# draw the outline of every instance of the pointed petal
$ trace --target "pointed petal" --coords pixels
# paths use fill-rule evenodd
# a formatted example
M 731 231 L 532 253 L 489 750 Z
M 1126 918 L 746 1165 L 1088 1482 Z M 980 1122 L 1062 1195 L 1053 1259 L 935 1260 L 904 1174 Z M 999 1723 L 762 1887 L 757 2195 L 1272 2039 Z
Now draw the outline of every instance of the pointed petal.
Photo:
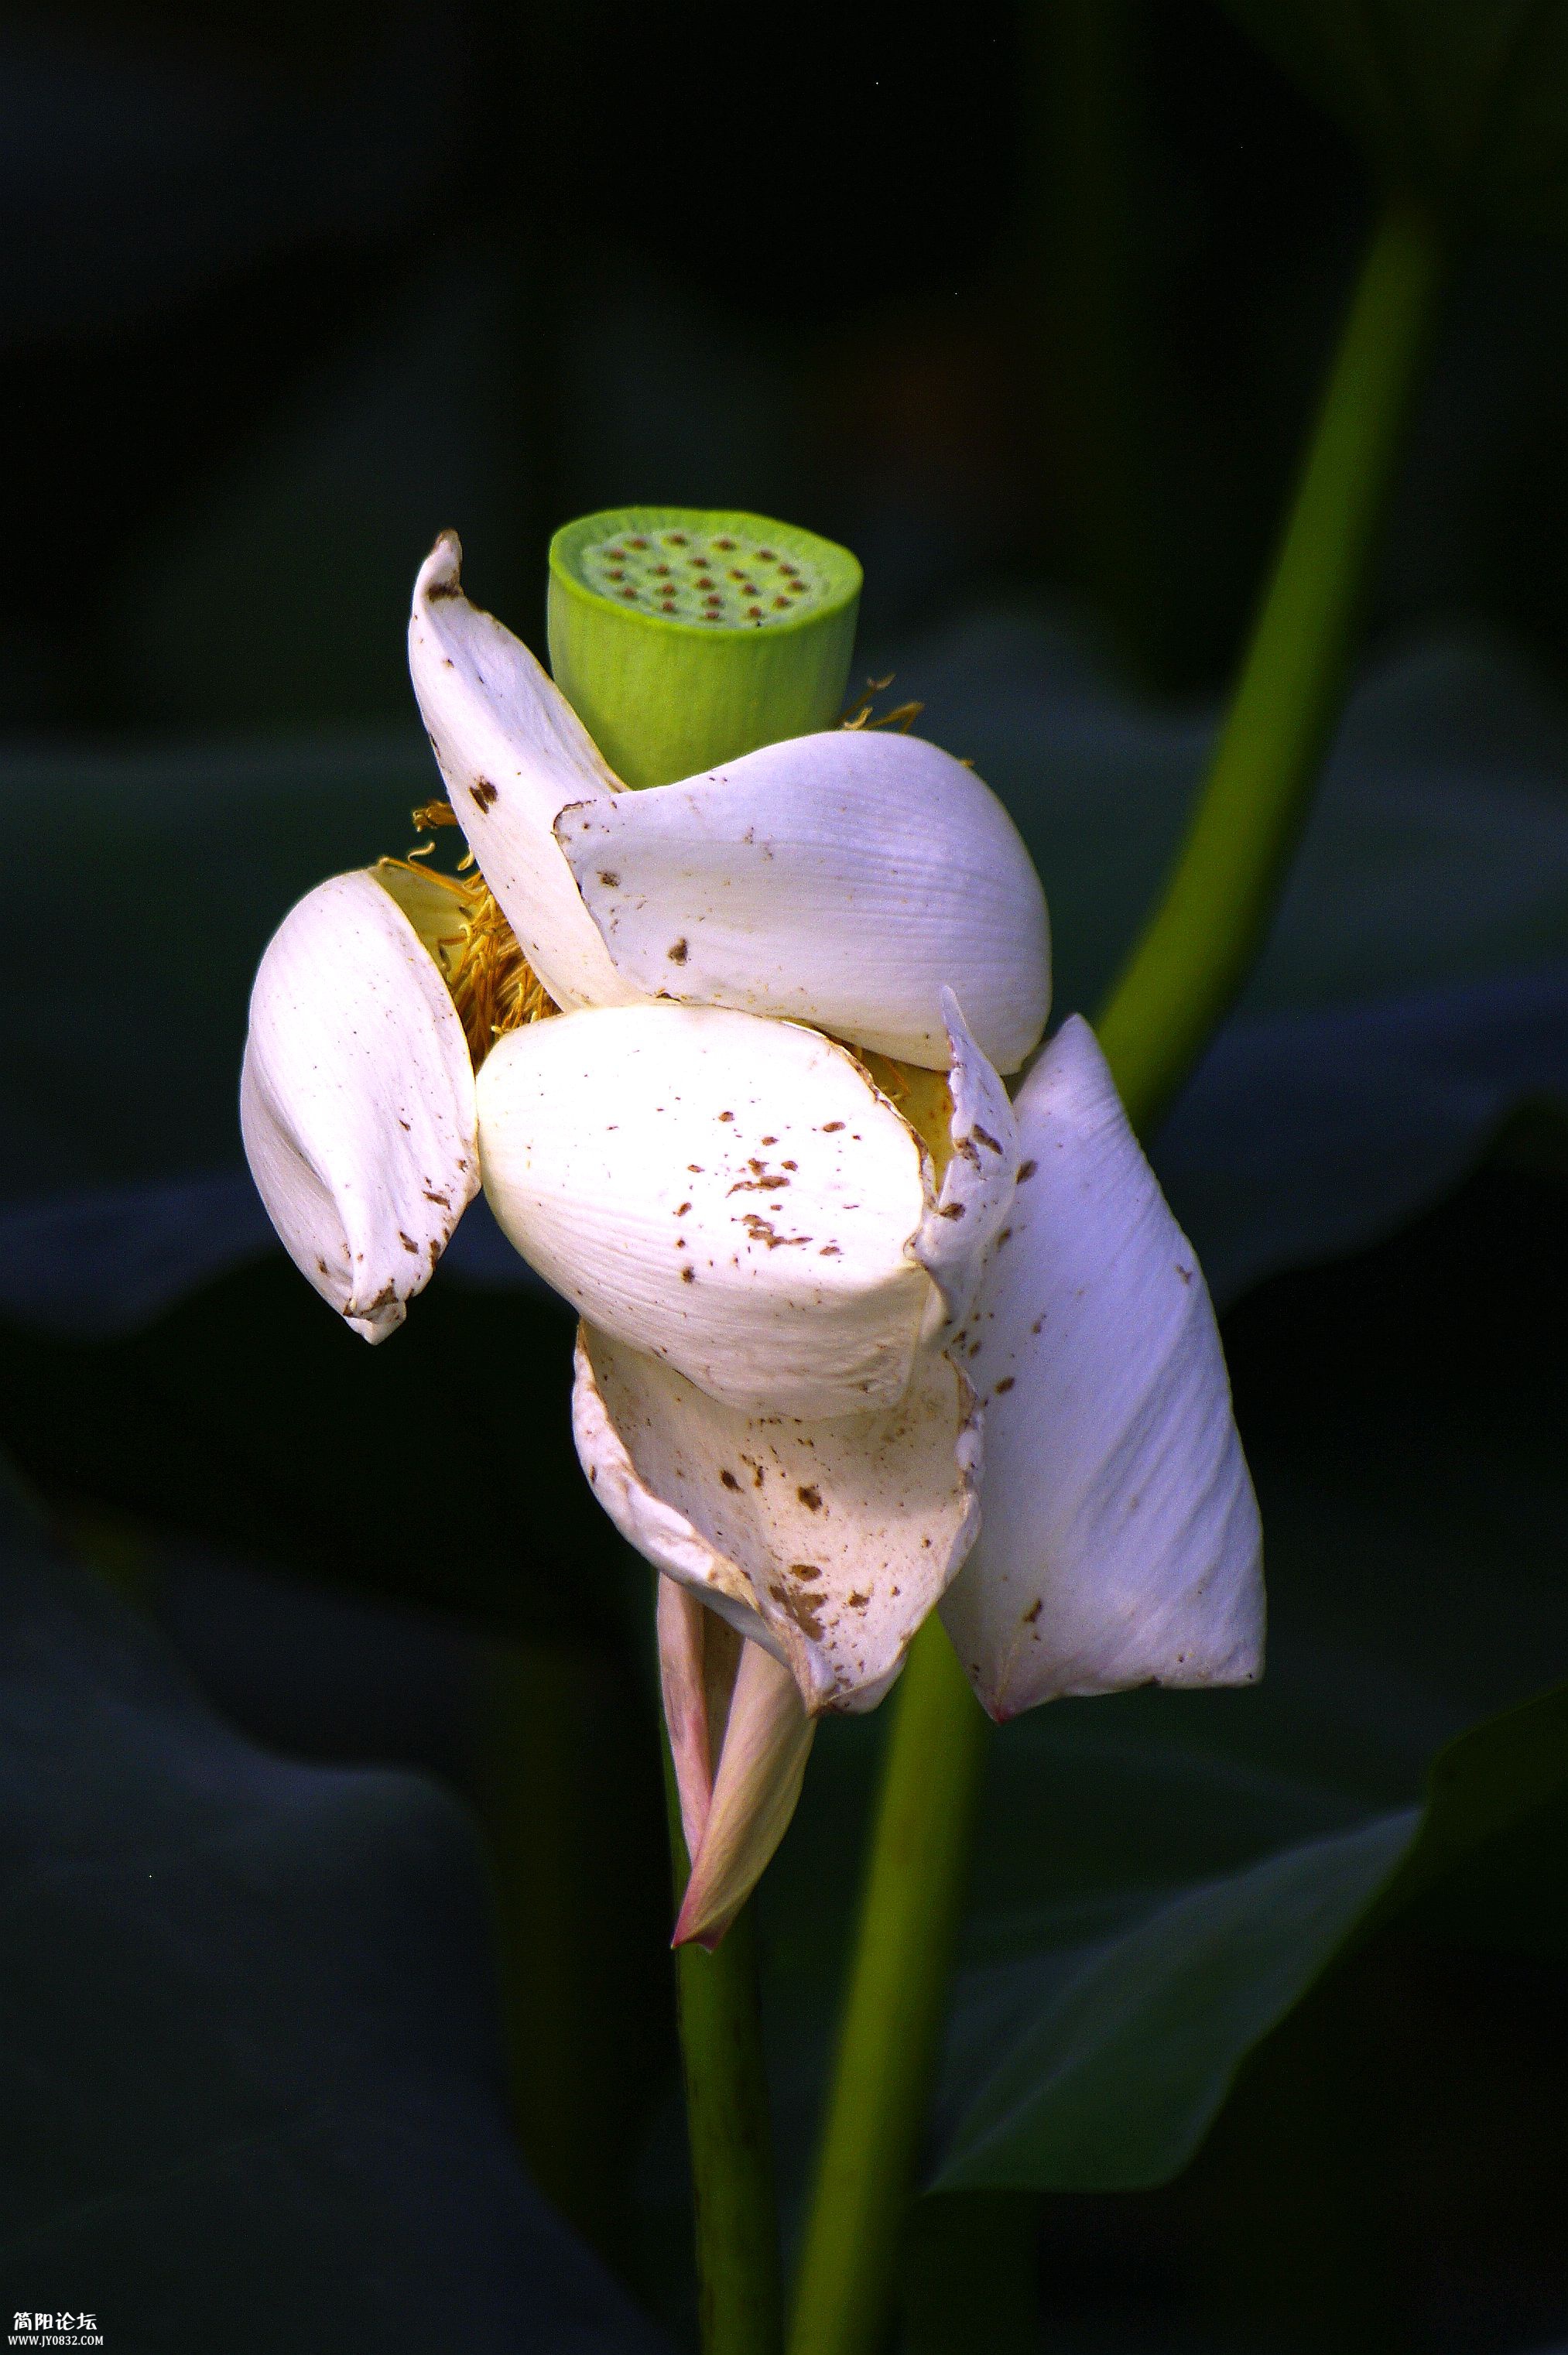
M 777 1849 L 795 1809 L 816 1722 L 805 1712 L 791 1674 L 762 1647 L 749 1642 L 741 1646 L 709 1806 L 699 1844 L 691 1852 L 691 1872 L 671 1944 L 699 1943 L 710 1951 L 718 1945 Z
M 933 1289 L 909 1251 L 926 1209 L 927 1186 L 918 1140 L 848 1052 L 812 1030 L 725 1010 L 645 1007 L 578 1012 L 503 1036 L 482 1067 L 477 1083 L 485 1184 L 499 1223 L 520 1253 L 593 1324 L 665 1359 L 711 1395 L 745 1408 L 817 1417 L 894 1403 L 906 1390 Z
M 618 793 L 617 783 L 570 705 L 527 647 L 490 614 L 469 604 L 460 586 L 461 547 L 454 533 L 443 533 L 417 578 L 409 633 L 410 664 L 415 693 L 456 816 L 529 963 L 557 1003 L 564 1007 L 631 1002 L 644 994 L 618 974 L 583 903 L 551 830 L 563 805 L 608 801 Z
M 970 1036 L 953 992 L 941 992 L 944 1023 L 950 1044 L 951 1152 L 936 1201 L 928 1209 L 912 1250 L 941 1293 L 945 1316 L 925 1337 L 942 1347 L 969 1313 L 987 1251 L 1013 1204 L 1019 1156 L 1014 1114 L 1004 1086 Z
M 1058 1695 L 1106 1692 L 1151 1680 L 1179 1687 L 1251 1682 L 1261 1671 L 1264 1619 L 1259 1518 L 1234 1423 L 1221 1343 L 1202 1275 L 1132 1134 L 1093 1031 L 1072 1017 L 1036 1066 L 1015 1104 L 1023 1159 L 1007 1238 L 998 1237 L 959 1354 L 984 1407 L 986 1433 L 983 1533 L 942 1608 L 945 1624 L 987 1710 L 1002 1719 Z
M 663 1710 L 680 1803 L 683 1829 L 688 1858 L 696 1858 L 712 1800 L 714 1769 L 722 1743 L 743 1642 L 728 1622 L 704 1604 L 693 1589 L 668 1576 L 657 1578 L 656 1625 Z
M 379 1341 L 403 1321 L 407 1300 L 423 1287 L 479 1182 L 474 1077 L 462 1027 L 438 971 L 404 915 L 368 872 L 324 882 L 292 911 L 266 949 L 254 984 L 241 1083 L 241 1127 L 254 1181 L 287 1251 L 311 1283 L 368 1340 Z
M 624 1535 L 659 1569 L 696 1589 L 734 1625 L 788 1664 L 808 1710 L 872 1708 L 897 1675 L 910 1639 L 951 1580 L 975 1533 L 978 1440 L 967 1385 L 943 1355 L 923 1356 L 907 1400 L 891 1412 L 813 1422 L 745 1413 L 713 1401 L 660 1362 L 584 1326 L 579 1337 L 573 1423 L 580 1457 L 600 1500 Z
M 901 1060 L 942 1069 L 948 1054 L 939 996 L 944 984 L 957 992 L 982 1050 L 1003 1071 L 1018 1068 L 1039 1041 L 1050 1006 L 1050 948 L 1045 900 L 1029 855 L 1001 804 L 968 768 L 931 744 L 891 732 L 842 730 L 769 745 L 699 779 L 622 795 L 585 797 L 558 818 L 556 832 L 619 974 L 640 992 L 802 1020 Z

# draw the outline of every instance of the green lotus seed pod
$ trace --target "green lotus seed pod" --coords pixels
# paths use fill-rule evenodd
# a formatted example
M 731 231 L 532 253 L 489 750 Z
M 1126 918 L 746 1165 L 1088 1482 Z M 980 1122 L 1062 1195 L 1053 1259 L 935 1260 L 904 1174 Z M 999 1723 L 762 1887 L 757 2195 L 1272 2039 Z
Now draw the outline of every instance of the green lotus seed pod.
M 748 513 L 641 506 L 597 512 L 556 532 L 549 551 L 549 644 L 553 676 L 616 773 L 631 786 L 652 786 L 699 773 L 763 745 L 829 727 L 842 709 L 853 646 L 862 570 L 848 550 L 803 529 Z

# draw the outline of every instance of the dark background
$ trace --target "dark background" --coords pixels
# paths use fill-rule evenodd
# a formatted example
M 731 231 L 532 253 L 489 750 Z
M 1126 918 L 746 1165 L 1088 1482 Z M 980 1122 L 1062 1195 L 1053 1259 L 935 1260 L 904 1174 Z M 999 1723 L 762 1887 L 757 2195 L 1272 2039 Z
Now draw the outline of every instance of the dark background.
M 16 8 L 0 33 L 0 342 L 11 559 L 0 575 L 0 708 L 13 807 L 46 849 L 12 865 L 14 916 L 48 1024 L 91 1027 L 72 916 L 115 851 L 77 832 L 54 858 L 26 762 L 59 783 L 73 760 L 242 744 L 419 744 L 401 651 L 410 581 L 437 527 L 462 529 L 473 591 L 539 645 L 547 538 L 570 515 L 633 499 L 747 506 L 842 538 L 864 561 L 863 658 L 919 696 L 923 649 L 976 613 L 1071 614 L 1143 712 L 1202 713 L 1231 678 L 1376 194 L 1351 146 L 1207 0 L 1083 0 L 917 18 L 891 5 L 639 6 L 186 5 Z M 678 2337 L 691 2323 L 644 1581 L 580 1492 L 566 1429 L 566 1323 L 539 1297 L 437 1285 L 388 1351 L 365 1354 L 275 1259 L 261 1258 L 108 1338 L 7 1325 L 0 1432 L 54 1522 L 172 1646 L 208 1702 L 269 1760 L 414 1765 L 461 1795 L 493 1882 L 460 1987 L 413 1974 L 419 2032 L 448 2004 L 506 2019 L 511 2108 L 532 2175 L 640 2303 Z M 1513 1865 L 1531 1927 L 1503 1941 L 1424 1914 L 1345 1963 L 1254 2052 L 1194 2165 L 1165 2189 L 952 2195 L 925 2203 L 909 2261 L 907 2350 L 1061 2348 L 1074 2355 L 1287 2355 L 1299 2348 L 1532 2355 L 1568 2336 L 1564 2046 L 1557 1850 Z M 1477 1129 L 1435 1199 L 1353 1256 L 1317 1247 L 1235 1299 L 1226 1335 L 1268 1527 L 1285 1716 L 1306 1651 L 1388 1738 L 1361 1783 L 1336 1748 L 1332 1710 L 1298 1745 L 1345 1806 L 1411 1800 L 1433 1750 L 1471 1719 L 1568 1674 L 1562 1441 L 1567 1297 L 1560 1132 L 1538 1105 Z M 393 2131 L 351 2221 L 304 2232 L 264 2172 L 240 2181 L 231 2243 L 179 2206 L 146 2209 L 139 2239 L 93 2238 L 91 2177 L 39 2122 L 59 2090 L 37 1987 L 16 2030 L 36 2061 L 10 2143 L 52 2183 L 0 2280 L 37 2302 L 39 2249 L 65 2250 L 128 2346 L 278 2345 L 251 2275 L 258 2248 L 325 2346 L 429 2346 L 450 2315 L 484 2348 L 641 2344 L 612 2296 L 581 2342 L 562 2337 L 553 2259 L 516 2263 L 520 2192 L 443 2209 Z M 1568 257 L 1550 246 L 1482 240 L 1463 249 L 1367 618 L 1369 662 L 1458 623 L 1522 661 L 1551 713 L 1568 663 Z M 786 2204 L 792 2217 L 823 2025 L 791 2041 L 791 1971 L 842 1950 L 823 1849 L 851 1870 L 877 1728 L 829 1727 L 765 1914 Z M 199 803 L 167 858 L 146 964 L 174 958 L 227 817 Z M 133 2144 L 188 2030 L 176 2019 L 105 2068 L 101 2135 Z M 390 2291 L 370 2258 L 418 2205 L 429 2235 Z M 195 1936 L 195 1985 L 219 2013 L 244 1971 Z M 1190 1842 L 1183 1870 L 1216 1870 L 1267 1844 L 1256 1830 Z M 382 1965 L 407 1931 L 364 1900 Z M 320 2018 L 344 1999 L 345 1971 L 324 1971 Z

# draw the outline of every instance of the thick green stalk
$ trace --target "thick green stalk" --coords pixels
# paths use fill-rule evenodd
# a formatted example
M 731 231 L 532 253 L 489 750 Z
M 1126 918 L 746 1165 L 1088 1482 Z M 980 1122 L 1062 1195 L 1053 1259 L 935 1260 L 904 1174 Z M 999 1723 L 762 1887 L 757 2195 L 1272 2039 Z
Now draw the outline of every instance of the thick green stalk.
M 1147 1131 L 1169 1102 L 1241 987 L 1262 944 L 1340 707 L 1351 650 L 1414 389 L 1420 379 L 1443 272 L 1443 250 L 1432 222 L 1411 203 L 1396 199 L 1384 211 L 1360 270 L 1299 483 L 1216 753 L 1162 902 L 1144 932 L 1097 1024 L 1099 1036 L 1136 1126 Z
M 703 2355 L 780 2355 L 783 2340 L 781 2274 L 769 2111 L 760 2024 L 757 1965 L 752 1909 L 746 1906 L 713 1954 L 689 1944 L 676 1953 L 677 2011 L 684 2073 Z M 675 1899 L 677 1909 L 689 1870 L 667 1745 L 665 1752 Z
M 840 2028 L 838 2052 L 802 2254 L 789 2341 L 791 2355 L 832 2355 L 880 2347 L 889 2314 L 904 2206 L 939 2056 L 942 2026 L 965 1885 L 974 1820 L 990 1730 L 939 1621 L 933 1615 L 916 1636 L 901 1683 L 886 1748 L 856 1947 Z
M 1168 888 L 1101 1018 L 1100 1035 L 1136 1124 L 1146 1129 L 1183 1079 L 1242 984 L 1267 925 L 1339 702 L 1357 617 L 1442 279 L 1440 246 L 1427 219 L 1398 201 L 1380 219 L 1355 289 L 1308 453 L 1221 740 Z M 977 1710 L 939 1625 L 930 1622 L 917 1640 L 894 1704 L 886 1774 L 871 1848 L 797 2289 L 789 2355 L 876 2355 L 886 2334 L 894 2297 L 897 2243 L 938 2052 L 985 1739 Z

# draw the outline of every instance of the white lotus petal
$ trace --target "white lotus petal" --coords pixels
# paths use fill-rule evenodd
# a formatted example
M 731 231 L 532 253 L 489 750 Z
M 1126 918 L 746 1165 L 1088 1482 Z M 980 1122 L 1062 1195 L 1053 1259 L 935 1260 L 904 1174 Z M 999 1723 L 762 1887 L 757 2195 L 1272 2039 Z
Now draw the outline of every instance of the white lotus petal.
M 665 1359 L 711 1395 L 745 1408 L 820 1417 L 896 1402 L 909 1380 L 934 1287 L 908 1250 L 923 1223 L 928 1195 L 918 1140 L 848 1052 L 814 1031 L 729 1010 L 649 1007 L 581 1011 L 513 1031 L 497 1041 L 477 1078 L 484 1181 L 497 1220 L 518 1252 L 593 1324 Z
M 969 1313 L 987 1250 L 1011 1208 L 1019 1160 L 1013 1109 L 1001 1081 L 972 1039 L 952 991 L 943 990 L 942 1005 L 950 1050 L 948 1089 L 953 1107 L 951 1122 L 952 1152 L 935 1204 L 930 1207 L 912 1249 L 940 1291 L 945 1317 L 925 1337 L 941 1346 Z
M 403 1321 L 407 1300 L 422 1288 L 479 1182 L 474 1077 L 462 1027 L 439 973 L 407 919 L 368 872 L 334 878 L 311 892 L 285 919 L 262 957 L 253 987 L 240 1096 L 242 1136 L 257 1188 L 289 1254 L 317 1290 L 368 1340 L 379 1341 Z
M 579 1337 L 573 1412 L 578 1453 L 599 1499 L 627 1540 L 658 1568 L 701 1593 L 709 1605 L 789 1666 L 807 1710 L 860 1710 L 876 1705 L 898 1673 L 908 1644 L 961 1563 L 974 1537 L 979 1442 L 968 1385 L 943 1354 L 923 1355 L 907 1400 L 889 1412 L 809 1422 L 721 1406 L 663 1363 L 584 1326 Z
M 984 1053 L 1004 1071 L 1018 1068 L 1040 1039 L 1050 1005 L 1050 943 L 1045 901 L 1029 857 L 1001 804 L 967 767 L 927 742 L 891 732 L 840 730 L 766 746 L 699 779 L 621 795 L 587 797 L 560 814 L 555 830 L 620 975 L 642 992 L 805 1021 L 904 1060 L 943 1069 L 948 1053 L 939 996 L 944 984 L 955 989 Z
M 673 1942 L 716 1945 L 773 1855 L 795 1809 L 815 1729 L 788 1671 L 764 1648 L 744 1642 L 690 1591 L 669 1577 L 658 1580 L 657 1625 L 665 1717 L 677 1778 L 690 1873 Z
M 1134 1137 L 1093 1031 L 1073 1017 L 1035 1067 L 1015 1103 L 1023 1160 L 1008 1228 L 994 1248 L 959 1354 L 984 1408 L 987 1448 L 982 1535 L 943 1606 L 944 1620 L 987 1710 L 1001 1719 L 1058 1695 L 1105 1692 L 1152 1680 L 1178 1687 L 1251 1682 L 1261 1670 L 1264 1616 L 1258 1513 L 1232 1416 L 1221 1347 L 1202 1275 Z
M 408 636 L 413 687 L 452 805 L 485 877 L 530 964 L 559 1005 L 630 1003 L 644 994 L 617 972 L 584 905 L 551 830 L 563 805 L 613 799 L 620 788 L 579 719 L 531 653 L 492 615 L 469 604 L 460 586 L 461 546 L 454 533 L 443 532 L 418 575 Z

